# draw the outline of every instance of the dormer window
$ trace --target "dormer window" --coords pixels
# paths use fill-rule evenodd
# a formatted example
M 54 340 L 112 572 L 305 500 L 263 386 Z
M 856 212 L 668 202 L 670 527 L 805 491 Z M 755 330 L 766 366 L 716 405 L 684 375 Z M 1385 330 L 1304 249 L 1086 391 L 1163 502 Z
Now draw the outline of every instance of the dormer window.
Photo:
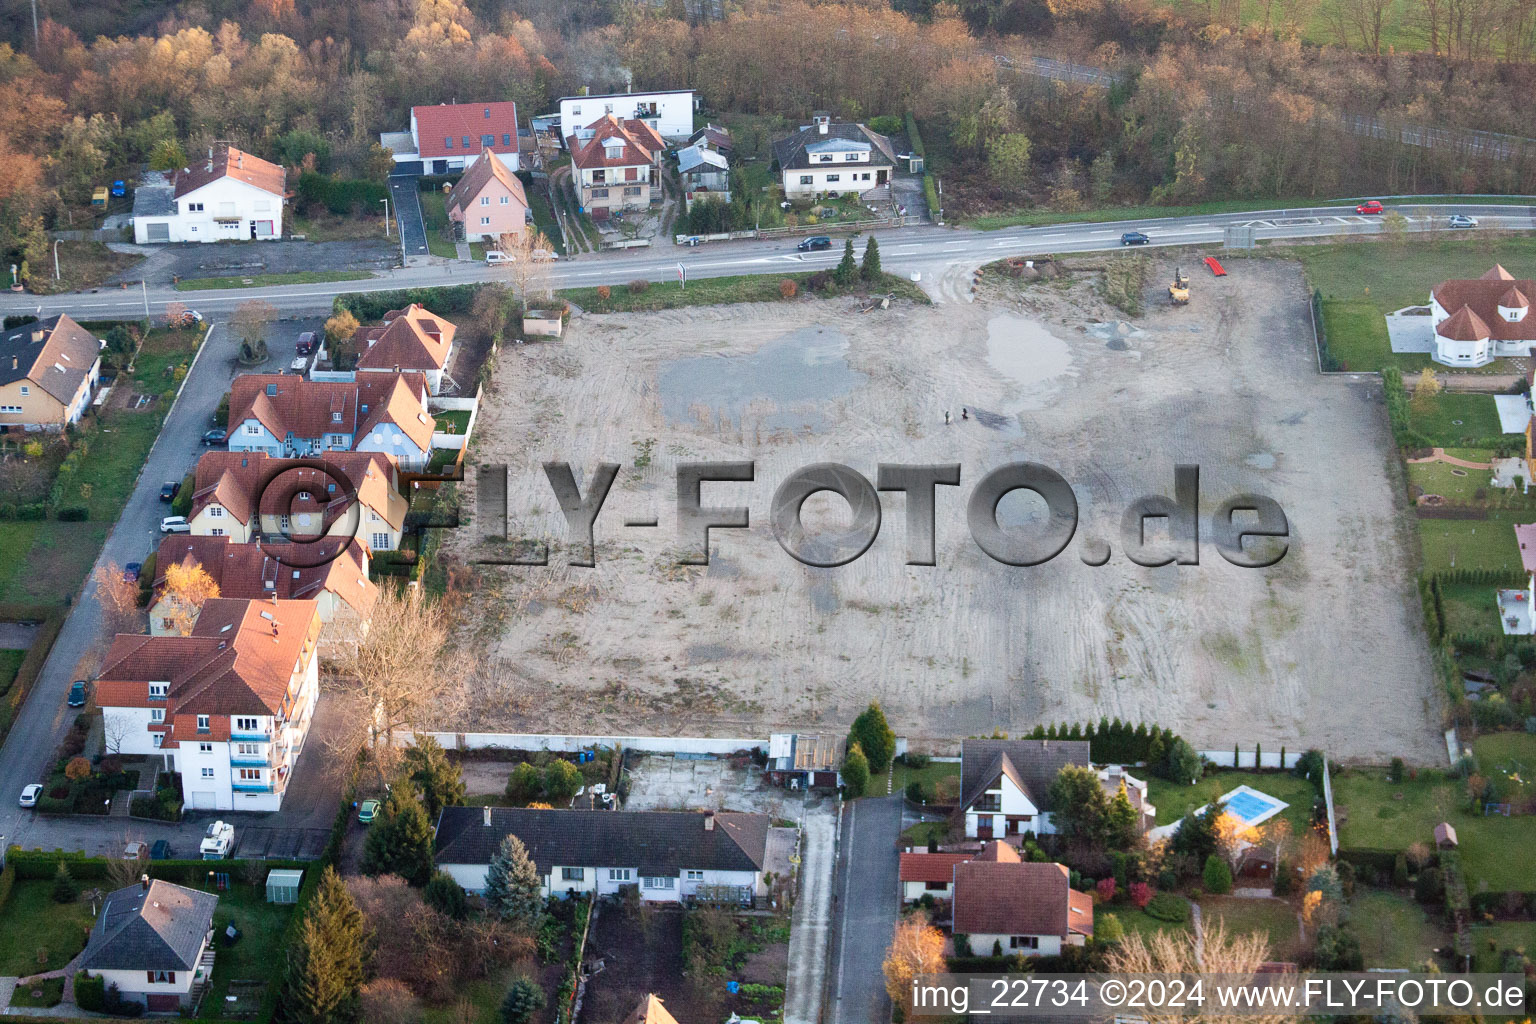
M 340 411 L 332 412 L 332 423 L 340 423 L 342 420 L 342 414 Z
M 623 155 L 623 148 L 620 146 L 610 146 L 605 148 L 605 157 L 608 159 L 621 159 Z
M 198 715 L 196 718 L 196 727 L 198 732 L 206 732 L 210 731 L 210 716 L 206 715 Z
M 449 150 L 453 149 L 453 137 L 445 137 L 444 148 Z

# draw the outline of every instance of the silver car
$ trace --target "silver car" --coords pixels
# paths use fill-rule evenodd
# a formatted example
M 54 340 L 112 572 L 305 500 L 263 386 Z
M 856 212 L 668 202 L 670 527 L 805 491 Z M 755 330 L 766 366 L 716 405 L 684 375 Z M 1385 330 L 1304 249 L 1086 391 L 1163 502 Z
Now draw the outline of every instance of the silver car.
M 1454 214 L 1449 217 L 1448 224 L 1450 228 L 1460 228 L 1464 229 L 1477 227 L 1477 219 L 1466 215 Z
M 36 806 L 39 797 L 43 790 L 43 785 L 36 783 L 25 786 L 20 795 L 19 805 L 24 808 L 31 808 Z

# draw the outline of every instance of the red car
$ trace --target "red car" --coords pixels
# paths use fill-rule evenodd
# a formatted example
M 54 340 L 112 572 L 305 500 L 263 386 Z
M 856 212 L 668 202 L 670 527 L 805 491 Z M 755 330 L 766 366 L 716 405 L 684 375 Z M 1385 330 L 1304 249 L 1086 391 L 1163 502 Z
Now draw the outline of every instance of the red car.
M 1355 206 L 1357 214 L 1363 214 L 1368 215 L 1384 213 L 1384 208 L 1380 201 L 1371 200 Z

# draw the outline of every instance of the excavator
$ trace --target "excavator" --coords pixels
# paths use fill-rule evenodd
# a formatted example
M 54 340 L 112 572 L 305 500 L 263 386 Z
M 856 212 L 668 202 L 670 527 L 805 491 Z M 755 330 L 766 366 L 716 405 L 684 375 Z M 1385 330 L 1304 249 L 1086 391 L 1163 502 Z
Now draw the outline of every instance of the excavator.
M 1183 274 L 1181 269 L 1176 269 L 1173 281 L 1168 288 L 1168 293 L 1172 304 L 1177 306 L 1189 304 L 1190 299 L 1190 292 L 1188 278 Z

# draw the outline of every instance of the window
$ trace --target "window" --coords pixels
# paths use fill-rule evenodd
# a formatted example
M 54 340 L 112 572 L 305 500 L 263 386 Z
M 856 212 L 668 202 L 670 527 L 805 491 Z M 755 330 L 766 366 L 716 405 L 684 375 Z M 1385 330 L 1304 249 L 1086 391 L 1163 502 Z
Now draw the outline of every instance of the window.
M 607 188 L 593 188 L 590 193 L 593 199 L 604 199 L 608 198 L 609 192 Z
M 813 185 L 813 179 L 811 175 L 801 175 L 799 179 L 799 184 L 804 185 Z
M 624 188 L 624 195 L 627 197 L 640 196 L 642 193 L 642 188 L 638 186 L 633 186 Z
M 262 774 L 260 769 L 246 768 L 241 768 L 239 771 L 239 777 L 241 781 L 261 781 Z
M 21 406 L 9 405 L 0 406 L 0 413 L 20 413 L 23 411 Z
M 871 180 L 871 173 L 866 172 L 861 175 L 861 179 L 866 181 Z
M 509 196 L 500 196 L 499 199 L 499 205 L 509 205 Z
M 212 528 L 209 532 L 209 536 L 224 536 L 226 531 L 222 528 Z
M 242 755 L 259 755 L 260 751 L 259 744 L 253 743 L 239 743 L 237 746 L 237 752 Z
M 176 971 L 155 971 L 151 970 L 146 972 L 148 984 L 161 983 L 174 984 L 176 980 Z
M 201 770 L 201 778 L 214 778 L 214 769 L 211 767 L 203 767 Z
M 501 137 L 503 146 L 508 146 L 512 145 L 510 133 L 503 133 Z
M 691 881 L 702 881 L 704 877 L 704 870 L 689 869 L 685 871 L 685 879 Z
M 164 709 L 158 708 L 154 708 L 150 710 L 150 722 L 164 722 L 165 713 Z
M 236 718 L 236 728 L 241 731 L 256 731 L 258 727 L 258 720 L 253 717 Z
M 482 216 L 480 219 L 480 224 L 483 226 L 488 226 L 490 223 L 490 217 L 486 216 Z
M 199 742 L 199 751 L 202 753 L 211 753 L 213 749 L 213 746 L 211 742 Z
M 481 196 L 479 202 L 481 206 L 490 206 L 490 196 Z
M 946 891 L 950 884 L 940 881 L 938 882 L 929 882 L 925 883 L 925 891 Z
M 244 431 L 247 436 L 253 436 L 260 435 L 261 431 L 261 428 L 259 424 L 246 424 Z
M 467 135 L 461 137 L 462 141 L 463 148 L 468 149 L 470 148 L 470 137 Z
M 670 890 L 675 889 L 676 879 L 672 877 L 649 877 L 642 879 L 642 887 L 650 889 Z
M 584 881 L 585 873 L 585 869 L 578 867 L 566 867 L 562 869 L 562 881 Z
M 819 156 L 819 161 L 825 163 L 833 162 L 834 154 L 823 154 Z
M 626 868 L 622 869 L 608 869 L 608 880 L 612 882 L 627 882 L 631 880 L 631 869 Z
M 981 812 L 995 812 L 1001 810 L 1001 793 L 986 793 L 973 805 L 973 810 Z
M 1010 936 L 1009 949 L 1026 949 L 1035 950 L 1039 948 L 1039 938 L 1036 936 Z
M 845 155 L 845 161 L 855 161 L 859 159 L 859 153 L 850 152 Z
M 196 727 L 198 731 L 203 732 L 209 731 L 210 727 L 210 716 L 206 715 L 198 715 L 196 718 Z
M 481 141 L 482 147 L 487 148 L 494 146 L 495 142 L 495 136 L 491 134 L 485 134 L 481 136 Z
M 605 157 L 608 159 L 621 159 L 623 155 L 623 147 L 605 147 Z
M 163 733 L 152 733 L 152 745 L 157 748 L 161 747 L 164 738 Z
M 223 518 L 225 511 L 222 506 L 216 505 L 211 505 L 207 507 L 207 511 L 210 518 Z
M 189 202 L 187 205 L 187 212 L 204 212 L 204 204 L 200 202 Z
M 840 174 L 829 174 L 825 177 L 828 184 L 835 183 L 840 181 Z
M 281 530 L 286 532 L 289 528 L 290 524 L 290 517 L 285 514 L 279 516 L 279 526 Z
M 166 699 L 168 687 L 168 684 L 163 682 L 152 682 L 148 684 L 148 694 L 150 699 Z
M 391 547 L 388 533 L 373 533 L 370 539 L 370 545 L 373 550 L 386 550 Z
M 20 394 L 24 397 L 30 395 L 30 387 L 27 385 L 22 385 L 20 388 Z
M 342 412 L 338 411 L 334 411 L 332 414 L 332 423 L 340 423 L 342 420 Z
M 573 115 L 578 116 L 581 114 L 581 106 L 573 106 L 572 111 Z

